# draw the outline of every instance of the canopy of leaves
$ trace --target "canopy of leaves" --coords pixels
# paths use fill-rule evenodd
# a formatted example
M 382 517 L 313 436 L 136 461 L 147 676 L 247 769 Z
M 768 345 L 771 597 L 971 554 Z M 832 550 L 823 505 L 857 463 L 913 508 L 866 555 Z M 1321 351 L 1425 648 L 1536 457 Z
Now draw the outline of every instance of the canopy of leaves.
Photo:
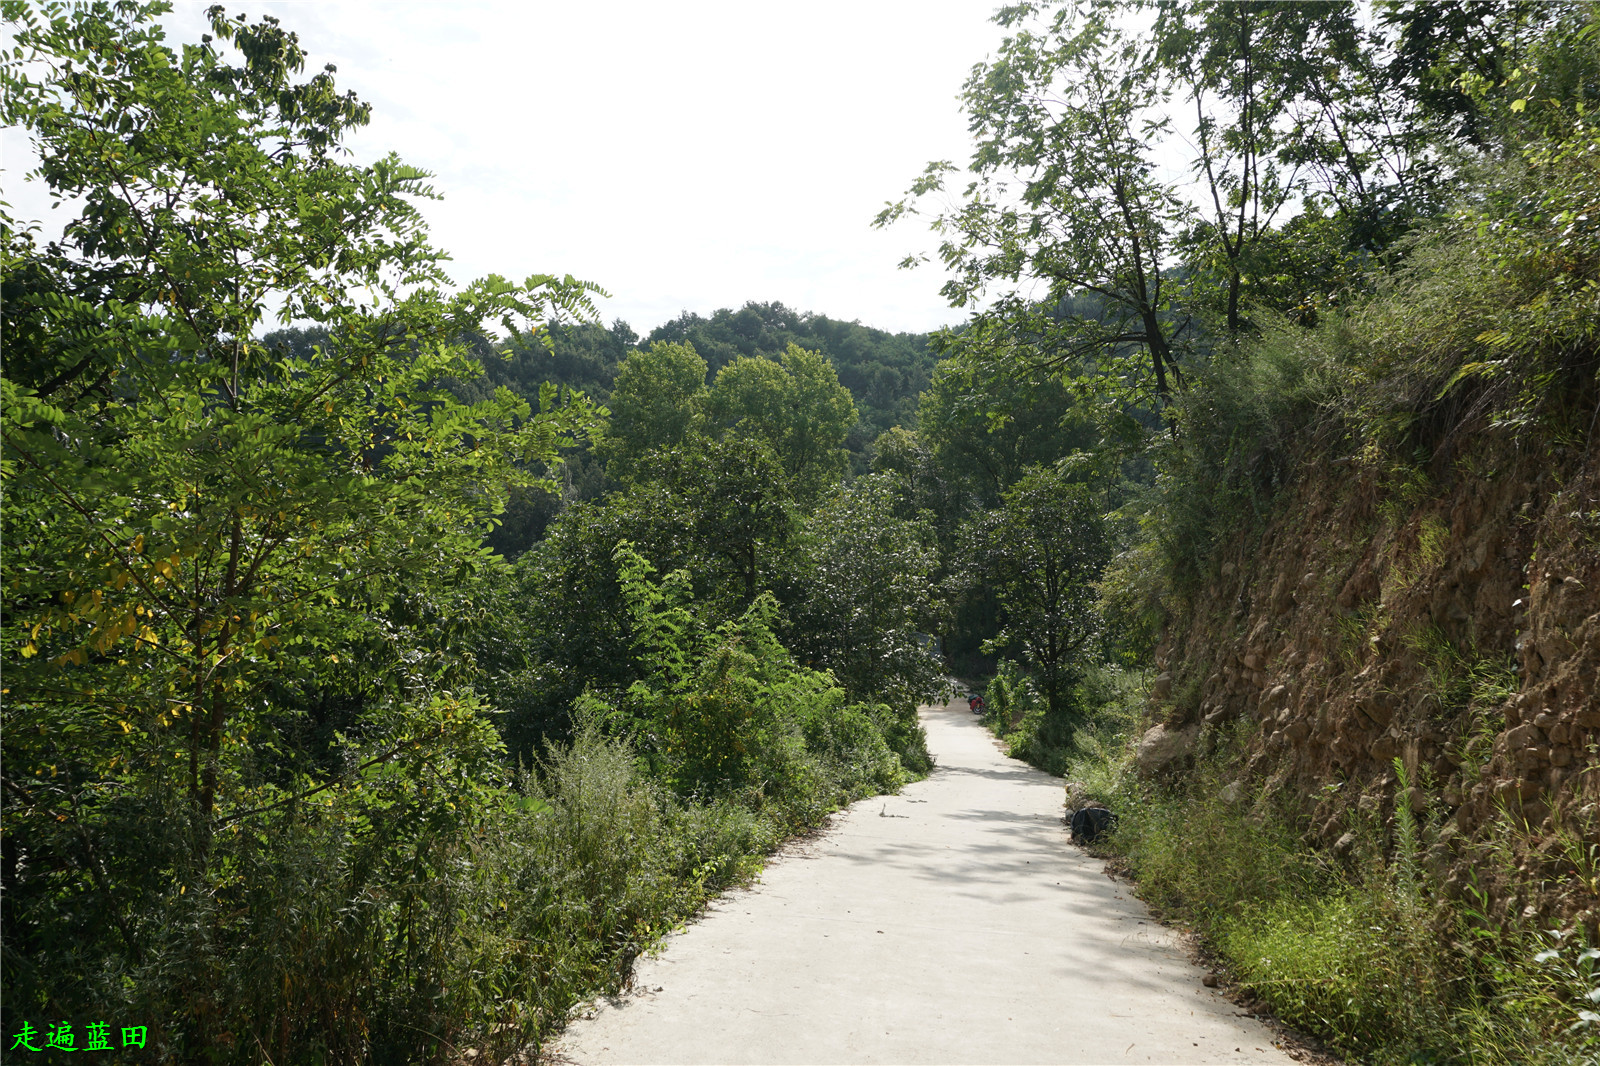
M 819 314 L 794 312 L 780 303 L 751 303 L 738 310 L 719 309 L 708 318 L 688 312 L 650 332 L 649 341 L 666 340 L 693 344 L 715 374 L 739 356 L 778 359 L 792 345 L 822 354 L 834 366 L 840 382 L 849 390 L 860 413 L 860 424 L 853 428 L 847 443 L 858 471 L 864 469 L 864 447 L 874 436 L 895 425 L 908 425 L 914 417 L 917 396 L 926 385 L 935 360 L 926 334 L 891 333 Z
M 505 389 L 463 405 L 438 385 L 478 371 L 462 339 L 493 321 L 517 329 L 564 313 L 589 316 L 591 286 L 566 278 L 486 279 L 452 292 L 413 201 L 431 195 L 425 175 L 390 156 L 367 167 L 339 161 L 341 139 L 367 121 L 366 105 L 334 90 L 331 69 L 300 83 L 301 47 L 272 17 L 253 24 L 211 11 L 212 37 L 176 52 L 164 43 L 160 3 L 4 6 L 16 40 L 1 66 L 5 120 L 29 132 L 42 160 L 35 175 L 72 213 L 61 240 L 43 246 L 5 217 L 4 532 L 4 799 L 7 1001 L 16 1010 L 130 1006 L 188 1020 L 161 1036 L 167 1047 L 205 1047 L 231 1021 L 202 1011 L 194 1000 L 218 972 L 164 972 L 162 943 L 183 930 L 140 919 L 169 896 L 192 902 L 200 941 L 222 944 L 240 931 L 220 914 L 245 915 L 239 831 L 314 794 L 371 785 L 361 822 L 370 853 L 355 880 L 381 883 L 404 852 L 424 880 L 434 858 L 427 835 L 452 818 L 444 794 L 473 795 L 497 748 L 449 639 L 469 620 L 458 586 L 492 566 L 480 538 L 507 491 L 584 427 L 585 406 L 558 407 L 547 389 L 539 412 Z M 322 331 L 315 344 L 267 344 L 255 339 L 269 303 Z M 127 975 L 105 983 L 91 964 L 103 952 L 121 959 Z
M 657 341 L 646 351 L 633 351 L 624 358 L 612 388 L 609 417 L 595 437 L 595 452 L 606 461 L 610 476 L 625 483 L 635 481 L 639 475 L 639 465 L 651 451 L 681 443 L 691 430 L 700 428 L 706 388 L 707 365 L 691 345 Z
M 797 499 L 804 505 L 817 501 L 846 473 L 847 457 L 843 446 L 849 429 L 857 422 L 857 412 L 848 390 L 841 385 L 832 365 L 820 354 L 789 345 L 778 362 L 742 356 L 720 369 L 705 403 L 709 423 L 727 433 L 764 440 L 777 457 Z
M 796 652 L 813 665 L 829 669 L 852 697 L 912 706 L 931 698 L 939 688 L 942 666 L 930 634 L 938 630 L 938 611 L 932 594 L 937 560 L 932 529 L 923 521 L 898 517 L 899 491 L 890 475 L 863 476 L 826 502 L 807 523 L 801 536 L 787 633 Z

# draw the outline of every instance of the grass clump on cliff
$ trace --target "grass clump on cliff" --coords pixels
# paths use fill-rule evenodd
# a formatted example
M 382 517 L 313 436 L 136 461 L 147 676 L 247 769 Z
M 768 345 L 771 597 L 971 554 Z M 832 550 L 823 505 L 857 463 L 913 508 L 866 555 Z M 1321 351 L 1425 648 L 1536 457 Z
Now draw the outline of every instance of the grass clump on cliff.
M 1350 371 L 1350 337 L 1337 319 L 1313 329 L 1270 318 L 1255 338 L 1220 351 L 1177 403 L 1180 432 L 1155 444 L 1161 460 L 1155 486 L 1145 503 L 1160 520 L 1148 524 L 1173 592 L 1191 596 L 1208 579 L 1211 556 L 1218 545 L 1258 529 L 1280 491 L 1293 477 L 1303 450 L 1339 396 Z

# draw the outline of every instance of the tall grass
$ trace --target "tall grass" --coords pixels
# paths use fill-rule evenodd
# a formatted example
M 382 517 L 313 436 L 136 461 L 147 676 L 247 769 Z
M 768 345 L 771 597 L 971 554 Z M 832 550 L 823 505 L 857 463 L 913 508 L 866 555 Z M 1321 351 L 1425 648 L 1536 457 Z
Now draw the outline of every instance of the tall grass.
M 1347 1055 L 1368 1063 L 1591 1064 L 1600 1053 L 1600 1020 L 1588 1022 L 1599 957 L 1580 932 L 1537 930 L 1515 918 L 1492 920 L 1471 896 L 1453 900 L 1436 882 L 1424 857 L 1438 843 L 1438 826 L 1426 807 L 1418 814 L 1403 801 L 1388 815 L 1353 815 L 1349 826 L 1352 843 L 1338 856 L 1307 845 L 1301 829 L 1305 819 L 1288 793 L 1226 789 L 1237 770 L 1237 741 L 1224 739 L 1187 780 L 1175 785 L 1146 782 L 1131 772 L 1127 753 L 1133 732 L 1124 730 L 1122 743 L 1083 749 L 1068 765 L 1070 778 L 1118 812 L 1118 829 L 1100 848 L 1125 862 L 1145 899 L 1165 917 L 1191 926 L 1205 939 L 1240 993 L 1268 1004 L 1281 1020 L 1320 1037 Z M 1509 845 L 1490 858 L 1502 877 L 1519 877 Z M 1401 764 L 1401 798 L 1412 787 Z M 1513 832 L 1509 819 L 1497 832 L 1503 841 Z
M 1260 334 L 1219 350 L 1177 403 L 1180 432 L 1157 443 L 1160 472 L 1147 509 L 1161 519 L 1151 527 L 1174 592 L 1192 595 L 1206 579 L 1208 562 L 1216 544 L 1254 529 L 1269 512 L 1351 376 L 1352 344 L 1348 329 L 1336 319 L 1311 330 L 1262 314 Z
M 460 904 L 470 919 L 458 940 L 456 1018 L 466 1024 L 457 1039 L 499 1059 L 536 1043 L 560 1025 L 575 1002 L 619 986 L 636 956 L 718 890 L 750 875 L 787 830 L 786 821 L 732 799 L 684 803 L 640 773 L 631 747 L 590 723 L 580 726 L 571 745 L 554 750 L 523 781 L 519 796 L 528 802 L 506 804 L 464 858 Z
M 758 872 L 762 856 L 795 831 L 813 826 L 838 806 L 858 797 L 898 788 L 909 776 L 888 749 L 872 710 L 852 705 L 820 722 L 810 717 L 799 723 L 806 741 L 785 754 L 794 785 L 770 796 L 758 790 L 683 798 L 640 771 L 640 759 L 627 740 L 606 735 L 598 719 L 581 720 L 572 744 L 552 750 L 522 782 L 521 801 L 502 805 L 500 818 L 473 859 L 468 911 L 479 920 L 460 937 L 463 945 L 484 945 L 458 967 L 463 979 L 475 982 L 476 996 L 457 1016 L 480 1016 L 471 1038 L 498 1056 L 536 1044 L 561 1024 L 574 1003 L 623 982 L 635 957 L 717 892 Z

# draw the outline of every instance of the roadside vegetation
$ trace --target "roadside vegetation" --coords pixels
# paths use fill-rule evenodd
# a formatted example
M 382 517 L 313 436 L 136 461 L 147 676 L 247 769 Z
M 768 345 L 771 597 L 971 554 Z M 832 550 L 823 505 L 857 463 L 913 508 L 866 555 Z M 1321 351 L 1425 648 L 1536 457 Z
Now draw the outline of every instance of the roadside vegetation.
M 5 1039 L 12 1050 L 137 1031 L 144 1061 L 391 1063 L 493 1061 L 535 1050 L 578 1002 L 625 982 L 634 957 L 719 890 L 750 877 L 776 845 L 858 797 L 895 790 L 931 767 L 914 707 L 942 685 L 931 643 L 931 533 L 870 476 L 842 487 L 862 415 L 827 357 L 794 341 L 824 338 L 887 391 L 914 398 L 926 343 L 760 306 L 772 357 L 710 345 L 726 322 L 685 319 L 642 348 L 627 327 L 594 324 L 593 284 L 552 276 L 449 287 L 413 202 L 430 195 L 425 175 L 392 158 L 358 167 L 340 153 L 369 111 L 322 72 L 300 82 L 302 48 L 278 22 L 212 14 L 212 35 L 174 50 L 163 38 L 160 4 L 7 5 L 17 49 L 4 58 L 5 119 L 35 137 L 42 180 L 78 213 L 58 243 L 5 218 L 3 952 Z M 270 330 L 264 307 L 281 299 L 283 328 Z M 719 354 L 714 377 L 688 336 Z
M 1580 930 L 1548 929 L 1535 919 L 1495 913 L 1486 893 L 1472 887 L 1458 897 L 1445 890 L 1435 863 L 1442 825 L 1437 794 L 1418 814 L 1397 806 L 1392 824 L 1376 810 L 1352 823 L 1347 848 L 1333 851 L 1310 846 L 1302 833 L 1309 813 L 1283 788 L 1240 789 L 1240 737 L 1224 738 L 1179 779 L 1149 780 L 1135 770 L 1134 746 L 1146 721 L 1147 685 L 1121 676 L 1084 685 L 1084 698 L 1105 697 L 1067 744 L 1046 746 L 1038 738 L 1041 703 L 1002 671 L 989 685 L 987 724 L 1022 758 L 1063 777 L 1071 800 L 1100 802 L 1116 813 L 1116 828 L 1091 849 L 1136 883 L 1138 893 L 1163 920 L 1196 933 L 1233 997 L 1321 1040 L 1351 1060 L 1381 1064 L 1427 1062 L 1572 1064 L 1592 1061 L 1598 1047 L 1591 993 L 1600 981 L 1599 956 Z M 1497 876 L 1529 890 L 1517 846 L 1530 831 L 1508 817 L 1493 837 L 1501 843 L 1481 858 L 1486 882 Z M 1581 870 L 1596 871 L 1594 846 L 1569 832 L 1558 841 Z M 995 697 L 1009 689 L 1022 713 L 1021 723 L 1008 731 Z
M 1117 497 L 1124 534 L 1097 584 L 1106 663 L 1077 657 L 1066 701 L 1049 698 L 1039 666 L 1024 655 L 968 675 L 986 683 L 987 722 L 1017 756 L 1067 779 L 1070 798 L 1103 802 L 1117 813 L 1117 830 L 1095 848 L 1116 863 L 1164 918 L 1197 931 L 1236 994 L 1363 1063 L 1583 1063 L 1600 1053 L 1600 951 L 1582 924 L 1558 928 L 1500 904 L 1551 888 L 1528 854 L 1558 855 L 1565 878 L 1591 882 L 1600 845 L 1573 826 L 1546 837 L 1507 809 L 1480 838 L 1479 881 L 1446 887 L 1439 859 L 1446 807 L 1438 784 L 1395 761 L 1396 794 L 1411 801 L 1354 815 L 1338 848 L 1321 846 L 1308 831 L 1316 797 L 1245 772 L 1248 723 L 1212 731 L 1198 763 L 1178 775 L 1141 776 L 1134 755 L 1152 707 L 1196 698 L 1178 691 L 1152 701 L 1148 626 L 1182 630 L 1224 561 L 1261 536 L 1305 457 L 1331 452 L 1377 471 L 1397 509 L 1419 500 L 1443 463 L 1471 449 L 1463 434 L 1514 435 L 1553 454 L 1592 445 L 1600 345 L 1600 235 L 1593 223 L 1600 182 L 1594 112 L 1600 97 L 1600 38 L 1592 6 L 1503 8 L 1479 27 L 1465 25 L 1465 7 L 1434 9 L 1423 27 L 1413 7 L 1381 9 L 1391 29 L 1390 71 L 1425 53 L 1441 64 L 1418 74 L 1414 134 L 1450 163 L 1411 188 L 1427 192 L 1387 236 L 1343 246 L 1321 242 L 1359 221 L 1339 193 L 1279 228 L 1242 235 L 1282 271 L 1232 271 L 1226 248 L 1212 261 L 1223 268 L 1205 344 L 1187 363 L 1188 383 L 1154 405 L 1171 429 L 1146 438 L 1154 474 Z M 1500 703 L 1517 690 L 1509 660 L 1477 659 L 1430 629 L 1407 646 L 1428 664 L 1439 701 Z M 1079 55 L 1105 56 L 1110 30 L 1071 20 L 1055 26 L 1052 76 L 1094 87 Z M 1283 12 L 1222 4 L 1201 6 L 1206 18 L 1272 35 Z M 1493 66 L 1449 67 L 1446 38 L 1500 50 Z M 962 354 L 974 364 L 1016 365 L 979 341 Z M 999 98 L 998 62 L 975 76 L 971 91 Z M 1237 83 L 1180 68 L 1178 85 L 1219 88 Z M 1155 396 L 1155 351 L 1118 342 L 1121 359 L 1143 351 Z M 1199 304 L 1208 290 L 1175 273 L 1169 283 Z M 1232 291 L 1261 283 L 1234 319 Z M 1423 524 L 1417 559 L 1444 534 Z M 1216 25 L 1202 20 L 1184 29 L 1206 41 Z M 1069 333 L 1092 341 L 1099 324 L 1084 323 Z M 957 263 L 976 255 L 966 244 L 946 252 Z M 1175 329 L 1185 319 L 1176 311 L 1154 321 Z M 1424 130 L 1430 111 L 1451 126 Z M 1370 621 L 1350 618 L 1362 642 Z
M 645 334 L 595 321 L 595 284 L 552 275 L 450 286 L 416 209 L 429 177 L 394 158 L 357 167 L 341 151 L 370 115 L 324 71 L 303 79 L 301 43 L 279 22 L 215 15 L 206 41 L 168 44 L 157 3 L 0 4 L 17 46 L 0 61 L 4 119 L 34 137 L 43 180 L 75 215 L 59 242 L 4 214 L 3 629 L 0 968 L 7 1030 L 144 1026 L 151 1061 L 376 1063 L 494 1061 L 537 1050 L 579 1002 L 626 982 L 633 958 L 779 846 L 852 800 L 894 790 L 933 768 L 915 708 L 967 677 L 1011 751 L 1118 813 L 1105 844 L 1163 916 L 1196 929 L 1238 991 L 1361 1062 L 1556 1063 L 1591 1061 L 1600 1046 L 1600 945 L 1492 906 L 1487 887 L 1444 893 L 1432 857 L 1442 829 L 1434 782 L 1395 771 L 1420 800 L 1352 822 L 1340 848 L 1319 846 L 1297 791 L 1240 782 L 1248 725 L 1215 730 L 1194 767 L 1158 778 L 1134 770 L 1161 645 L 1188 624 L 1229 551 L 1256 542 L 1311 453 L 1381 472 L 1391 510 L 1426 492 L 1432 463 L 1471 431 L 1581 452 L 1593 446 L 1600 322 L 1600 12 L 1590 3 L 1294 5 L 1197 1 L 1152 5 L 1018 3 L 996 13 L 1007 40 L 973 71 L 962 100 L 978 149 L 967 167 L 934 162 L 880 225 L 935 203 L 946 296 L 971 315 L 959 330 L 897 335 L 770 303 L 682 316 Z M 1517 685 L 1507 656 L 1462 649 L 1430 629 L 1407 638 L 1442 701 L 1504 699 Z M 1509 815 L 1481 855 L 1486 882 L 1537 889 Z M 1555 839 L 1567 865 L 1600 891 L 1600 845 L 1575 829 Z M 1179 141 L 1193 152 L 1189 191 L 1161 178 L 1157 146 Z M 1348 658 L 1365 654 L 1370 615 L 1339 619 Z M 1444 535 L 1424 527 L 1415 556 L 1425 566 Z

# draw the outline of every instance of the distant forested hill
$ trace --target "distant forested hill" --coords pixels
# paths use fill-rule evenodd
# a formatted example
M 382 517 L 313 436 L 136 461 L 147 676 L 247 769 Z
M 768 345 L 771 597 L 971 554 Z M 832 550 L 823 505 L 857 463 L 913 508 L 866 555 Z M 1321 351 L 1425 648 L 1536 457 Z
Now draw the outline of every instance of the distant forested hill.
M 618 368 L 629 351 L 659 342 L 689 342 L 708 364 L 708 379 L 739 356 L 777 359 L 790 343 L 822 353 L 834 366 L 840 381 L 852 393 L 860 418 L 845 440 L 854 473 L 868 470 L 868 447 L 884 430 L 897 425 L 914 427 L 920 394 L 929 386 L 935 359 L 926 333 L 893 333 L 817 314 L 796 312 L 780 303 L 748 303 L 739 310 L 719 309 L 708 318 L 688 311 L 641 337 L 621 319 L 607 327 L 587 322 L 550 327 L 551 352 L 536 336 L 518 336 L 506 344 L 479 343 L 473 347 L 486 372 L 479 379 L 450 385 L 462 401 L 484 401 L 503 385 L 537 406 L 540 386 L 547 382 L 580 390 L 597 403 L 608 403 Z M 515 556 L 536 540 L 569 501 L 595 498 L 614 486 L 605 476 L 602 464 L 584 447 L 565 450 L 558 477 L 562 484 L 561 497 L 537 490 L 518 489 L 488 542 L 504 555 Z M 302 349 L 323 339 L 320 330 L 285 330 L 268 336 L 267 341 Z
M 621 319 L 608 327 L 586 323 L 550 326 L 554 350 L 547 349 L 539 339 L 527 335 L 516 337 L 507 345 L 476 344 L 476 353 L 486 369 L 484 376 L 473 382 L 461 383 L 455 390 L 465 400 L 486 398 L 496 387 L 504 385 L 537 406 L 540 385 L 546 381 L 578 389 L 598 403 L 606 403 L 619 365 L 628 352 L 640 343 L 638 335 Z M 508 357 L 496 353 L 505 351 L 510 353 Z
M 841 383 L 851 391 L 861 415 L 861 425 L 848 441 L 852 454 L 859 454 L 877 434 L 895 425 L 913 426 L 918 397 L 928 385 L 936 358 L 930 351 L 927 333 L 891 333 L 819 314 L 796 312 L 779 303 L 748 303 L 741 310 L 721 309 L 706 318 L 688 311 L 650 332 L 647 341 L 688 341 L 707 362 L 712 375 L 737 356 L 778 356 L 791 341 L 805 349 L 819 351 L 834 364 Z
M 817 314 L 796 312 L 781 303 L 748 303 L 738 310 L 723 308 L 706 317 L 688 311 L 653 330 L 642 340 L 620 319 L 608 328 L 586 323 L 553 328 L 554 355 L 532 338 L 517 338 L 510 346 L 510 359 L 495 357 L 486 345 L 481 348 L 486 376 L 462 387 L 463 399 L 485 398 L 495 386 L 504 385 L 536 403 L 540 383 L 547 381 L 580 389 L 599 403 L 606 402 L 620 361 L 630 349 L 661 341 L 691 343 L 708 364 L 710 377 L 738 356 L 778 357 L 790 343 L 822 353 L 834 366 L 841 382 L 850 390 L 860 413 L 860 422 L 846 442 L 858 469 L 865 469 L 865 447 L 884 430 L 896 425 L 913 426 L 919 394 L 927 388 L 935 362 L 926 333 L 893 333 Z

